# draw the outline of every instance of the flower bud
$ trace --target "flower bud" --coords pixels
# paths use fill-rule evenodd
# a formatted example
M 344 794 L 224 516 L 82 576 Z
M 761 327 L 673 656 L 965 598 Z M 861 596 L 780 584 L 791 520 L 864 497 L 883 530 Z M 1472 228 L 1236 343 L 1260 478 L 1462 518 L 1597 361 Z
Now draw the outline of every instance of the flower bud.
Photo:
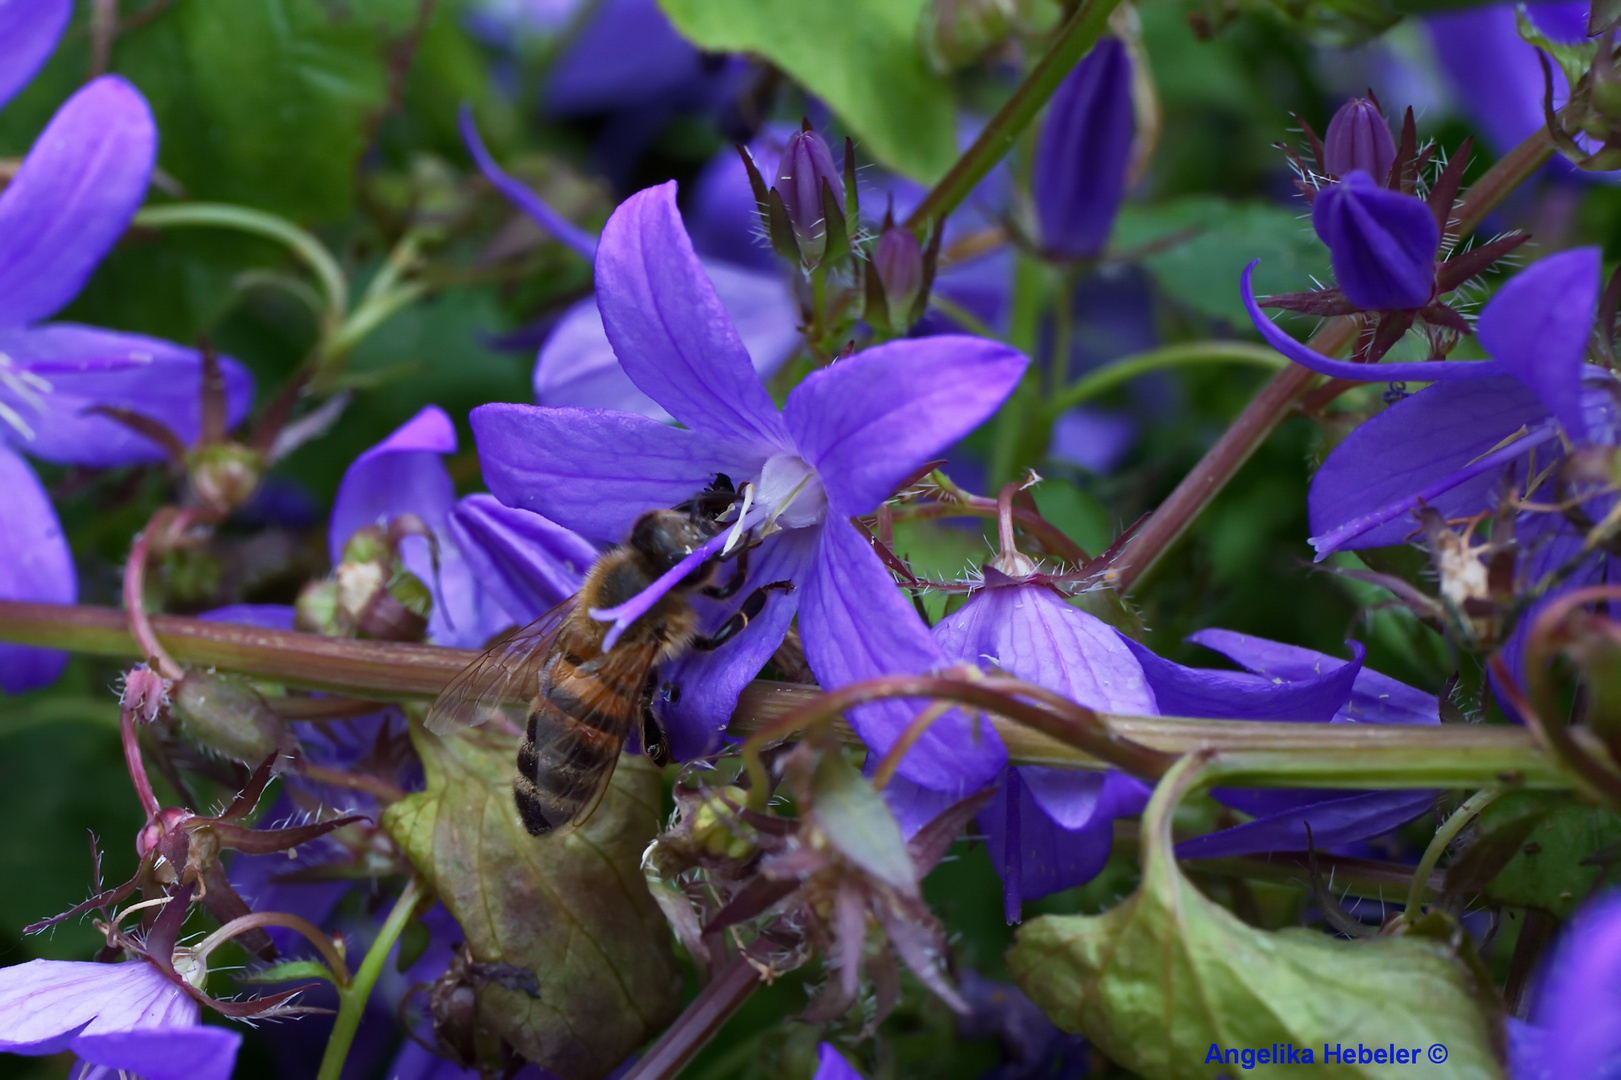
M 889 225 L 883 231 L 874 250 L 872 265 L 885 296 L 889 326 L 897 330 L 909 328 L 914 321 L 914 308 L 922 293 L 925 273 L 922 249 L 914 234 L 904 227 Z
M 828 207 L 824 205 L 824 189 L 831 192 L 833 206 L 842 211 L 845 195 L 844 185 L 827 144 L 818 133 L 808 128 L 790 136 L 780 160 L 774 191 L 780 198 L 804 264 L 809 268 L 818 265 L 828 251 Z M 842 212 L 837 227 L 842 236 Z
M 1330 252 L 1332 266 L 1340 289 L 1351 303 L 1362 310 L 1393 310 L 1417 308 L 1429 303 L 1435 288 L 1435 261 L 1441 235 L 1433 212 L 1423 199 L 1380 187 L 1368 173 L 1356 169 L 1339 182 L 1320 189 L 1312 205 L 1313 227 Z
M 1040 130 L 1035 152 L 1032 188 L 1042 247 L 1050 253 L 1069 259 L 1096 258 L 1106 246 L 1124 191 L 1135 127 L 1130 59 L 1122 42 L 1106 37 L 1059 85 Z
M 930 66 L 937 74 L 947 75 L 971 65 L 1008 39 L 1015 28 L 1019 5 L 1018 0 L 930 0 L 924 5 L 919 24 L 920 45 Z
M 1328 176 L 1339 179 L 1357 170 L 1367 172 L 1378 183 L 1383 183 L 1389 175 L 1396 153 L 1395 143 L 1387 123 L 1375 104 L 1366 98 L 1351 98 L 1336 112 L 1327 129 L 1323 143 L 1323 169 Z
M 255 767 L 276 752 L 291 752 L 294 742 L 285 722 L 272 711 L 261 696 L 248 685 L 230 677 L 201 671 L 190 671 L 175 687 L 171 709 L 185 735 L 196 744 L 232 760 Z

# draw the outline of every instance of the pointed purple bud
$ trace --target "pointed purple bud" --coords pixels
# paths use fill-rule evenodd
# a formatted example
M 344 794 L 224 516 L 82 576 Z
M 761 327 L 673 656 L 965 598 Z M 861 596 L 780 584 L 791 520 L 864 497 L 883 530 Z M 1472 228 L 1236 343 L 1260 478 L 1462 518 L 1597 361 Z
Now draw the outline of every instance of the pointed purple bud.
M 1380 187 L 1366 171 L 1354 170 L 1339 182 L 1322 188 L 1311 206 L 1314 230 L 1329 249 L 1336 281 L 1348 300 L 1362 310 L 1414 309 L 1429 303 L 1435 288 L 1435 260 L 1441 236 L 1433 213 L 1423 199 Z
M 1387 122 L 1375 103 L 1366 98 L 1351 98 L 1336 112 L 1327 129 L 1323 144 L 1323 168 L 1326 174 L 1337 179 L 1359 170 L 1369 173 L 1374 180 L 1381 183 L 1388 177 L 1396 152 L 1396 146 Z
M 807 129 L 790 135 L 780 160 L 774 189 L 781 198 L 806 265 L 813 266 L 819 262 L 826 247 L 826 227 L 822 195 L 824 183 L 830 186 L 836 206 L 844 206 L 845 188 L 827 143 L 816 131 Z
M 890 224 L 881 234 L 873 255 L 873 265 L 883 287 L 890 326 L 897 329 L 909 327 L 913 323 L 912 310 L 922 290 L 924 272 L 922 248 L 911 230 Z
M 1134 131 L 1131 64 L 1123 43 L 1107 37 L 1060 83 L 1041 128 L 1035 152 L 1032 188 L 1043 248 L 1055 254 L 1076 259 L 1095 257 L 1104 249 L 1123 196 Z

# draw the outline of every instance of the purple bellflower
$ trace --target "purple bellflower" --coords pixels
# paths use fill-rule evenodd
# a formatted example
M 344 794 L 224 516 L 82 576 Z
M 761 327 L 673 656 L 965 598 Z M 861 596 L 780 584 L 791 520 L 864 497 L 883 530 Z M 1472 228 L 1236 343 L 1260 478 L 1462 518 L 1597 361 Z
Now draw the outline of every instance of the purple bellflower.
M 573 304 L 558 321 L 539 351 L 533 375 L 535 402 L 540 405 L 612 408 L 670 421 L 669 414 L 633 384 L 616 361 L 594 296 Z M 779 269 L 768 257 L 764 267 L 733 261 L 735 255 L 747 255 L 748 244 L 736 252 L 722 245 L 724 251 L 703 259 L 703 264 L 761 379 L 770 377 L 793 353 L 800 343 L 797 328 L 798 306 Z M 483 174 L 513 205 L 587 261 L 596 259 L 597 239 L 569 221 L 495 163 L 479 138 L 470 110 L 462 108 L 461 128 L 465 144 Z M 746 181 L 736 196 L 751 222 L 757 220 Z M 735 167 L 735 154 L 727 150 L 721 157 Z
M 762 613 L 722 649 L 681 659 L 662 672 L 681 694 L 657 704 L 675 753 L 688 758 L 714 749 L 741 689 L 775 650 L 798 608 L 808 663 L 829 688 L 889 672 L 925 671 L 942 663 L 941 653 L 869 544 L 846 519 L 873 511 L 907 477 L 990 415 L 1016 385 L 1028 362 L 1014 350 L 982 339 L 949 336 L 885 343 L 813 373 L 791 392 L 780 412 L 766 393 L 680 222 L 673 183 L 641 192 L 622 203 L 605 228 L 596 263 L 597 297 L 609 338 L 629 379 L 685 426 L 677 429 L 628 412 L 496 404 L 479 407 L 471 417 L 486 481 L 502 503 L 536 511 L 591 540 L 621 543 L 640 513 L 685 502 L 724 474 L 742 494 L 738 520 L 635 600 L 604 616 L 614 621 L 609 640 L 693 568 L 752 528 L 762 541 L 750 554 L 747 591 L 774 580 L 794 582 L 794 592 L 772 594 Z M 901 775 L 926 787 L 965 794 L 983 788 L 1002 768 L 999 746 L 985 752 L 965 721 L 937 723 L 901 764 Z M 914 710 L 899 703 L 862 707 L 852 719 L 868 744 L 881 752 L 903 731 Z M 712 631 L 730 613 L 724 606 L 702 601 L 704 630 Z
M 1154 715 L 1158 710 L 1141 665 L 1108 625 L 1064 601 L 1051 587 L 1034 580 L 1035 565 L 1018 552 L 1000 554 L 984 571 L 984 587 L 933 628 L 944 654 L 955 661 L 986 665 L 1055 691 L 1087 707 L 1114 713 Z M 1006 918 L 1011 924 L 1020 920 L 1022 902 L 1079 885 L 1095 877 L 1109 858 L 1114 818 L 1141 813 L 1151 789 L 1118 769 L 1097 773 L 1028 766 L 1007 768 L 1001 789 L 978 815 L 989 852 L 1004 885 Z
M 199 435 L 201 362 L 197 353 L 154 338 L 63 323 L 40 323 L 72 300 L 123 232 L 144 196 L 155 158 L 157 134 L 148 105 L 135 88 L 117 76 L 105 76 L 88 83 L 59 108 L 0 197 L 0 522 L 0 597 L 41 602 L 74 603 L 78 594 L 72 559 L 50 500 L 21 453 L 68 466 L 109 467 L 164 460 L 165 448 L 105 416 L 86 414 L 95 405 L 124 408 L 158 421 L 190 445 Z M 41 47 L 59 31 L 61 4 L 11 4 L 0 9 L 0 82 L 39 65 Z M 0 644 L 0 688 L 15 693 L 54 682 L 67 658 L 61 652 Z M 233 361 L 222 361 L 229 394 L 229 423 L 244 417 L 252 396 L 251 378 Z
M 1314 230 L 1329 250 L 1337 284 L 1349 302 L 1361 310 L 1389 310 L 1419 308 L 1429 304 L 1436 288 L 1436 260 L 1441 234 L 1433 211 L 1423 199 L 1386 188 L 1360 168 L 1347 174 L 1340 182 L 1320 188 L 1311 206 Z
M 1615 974 L 1621 967 L 1621 892 L 1611 891 L 1589 902 L 1566 927 L 1562 939 L 1542 968 L 1531 1024 L 1509 1020 L 1510 1062 L 1514 1080 L 1557 1080 L 1566 1076 L 1610 1080 L 1621 1075 L 1621 989 Z
M 198 1003 L 152 965 L 141 959 L 112 964 L 39 960 L 0 969 L 0 1052 L 38 1056 L 71 1051 L 80 1059 L 73 1076 L 135 1074 L 150 1080 L 229 1080 L 242 1036 L 225 1028 L 200 1025 Z
M 1032 188 L 1043 250 L 1068 259 L 1091 259 L 1101 254 L 1107 244 L 1123 195 L 1134 134 L 1131 61 L 1122 42 L 1106 36 L 1067 76 L 1056 91 L 1039 132 L 1035 152 Z
M 1363 648 L 1351 641 L 1353 660 L 1345 661 L 1310 650 L 1218 629 L 1207 629 L 1187 639 L 1219 652 L 1248 670 L 1240 671 L 1190 668 L 1164 660 L 1134 641 L 1124 642 L 1139 661 L 1163 715 L 1297 722 L 1427 725 L 1440 723 L 1437 699 L 1363 666 Z M 1178 858 L 1204 858 L 1274 851 L 1302 851 L 1310 845 L 1331 848 L 1378 836 L 1419 816 L 1433 805 L 1434 792 L 1219 789 L 1212 793 L 1220 801 L 1253 816 L 1256 820 L 1185 842 L 1177 847 Z
M 1396 146 L 1388 124 L 1376 103 L 1366 98 L 1352 98 L 1337 110 L 1326 129 L 1323 141 L 1323 167 L 1328 176 L 1338 179 L 1357 171 L 1365 172 L 1377 182 L 1387 181 L 1396 155 Z

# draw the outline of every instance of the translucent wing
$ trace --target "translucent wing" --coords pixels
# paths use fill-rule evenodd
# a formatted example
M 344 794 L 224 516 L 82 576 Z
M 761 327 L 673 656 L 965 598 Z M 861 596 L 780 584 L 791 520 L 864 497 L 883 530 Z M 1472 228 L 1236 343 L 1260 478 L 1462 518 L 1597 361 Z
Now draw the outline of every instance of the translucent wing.
M 539 676 L 558 633 L 573 609 L 573 598 L 564 601 L 527 626 L 490 647 L 446 686 L 429 709 L 425 723 L 429 731 L 442 735 L 503 715 L 521 731 L 526 724 L 530 706 L 539 692 Z

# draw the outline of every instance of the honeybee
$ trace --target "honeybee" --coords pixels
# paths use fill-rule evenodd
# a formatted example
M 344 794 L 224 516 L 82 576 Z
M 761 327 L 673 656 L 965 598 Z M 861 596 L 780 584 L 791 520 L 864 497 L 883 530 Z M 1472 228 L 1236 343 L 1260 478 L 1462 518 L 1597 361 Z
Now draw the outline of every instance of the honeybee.
M 792 590 L 791 582 L 777 581 L 757 587 L 712 635 L 700 634 L 698 614 L 689 601 L 695 593 L 721 600 L 737 595 L 747 580 L 748 551 L 759 541 L 747 535 L 733 558 L 731 573 L 722 578 L 723 556 L 707 559 L 625 629 L 611 649 L 602 648 L 610 624 L 592 618 L 589 610 L 614 608 L 634 597 L 727 526 L 719 520 L 738 496 L 723 473 L 704 493 L 673 509 L 648 511 L 637 519 L 626 542 L 605 552 L 588 572 L 579 592 L 531 624 L 487 650 L 442 691 L 427 714 L 426 727 L 440 735 L 483 722 L 506 705 L 527 704 L 527 727 L 518 753 L 514 797 L 520 817 L 531 835 L 542 836 L 564 824 L 584 822 L 599 804 L 626 740 L 640 723 L 645 753 L 659 765 L 669 760 L 668 743 L 652 711 L 659 665 L 693 650 L 715 650 L 739 634 L 764 609 L 770 592 Z

